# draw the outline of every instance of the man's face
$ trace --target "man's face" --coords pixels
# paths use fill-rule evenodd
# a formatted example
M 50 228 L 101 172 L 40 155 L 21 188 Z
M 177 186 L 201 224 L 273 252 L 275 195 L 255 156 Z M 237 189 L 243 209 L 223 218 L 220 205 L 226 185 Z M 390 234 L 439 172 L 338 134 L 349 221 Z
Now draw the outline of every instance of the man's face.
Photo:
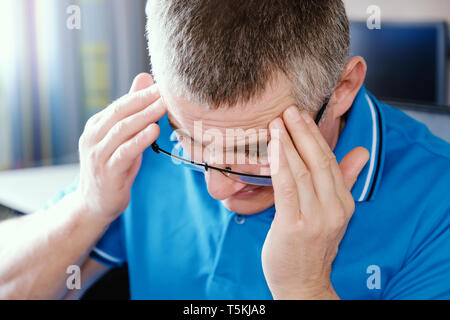
M 214 157 L 217 151 L 208 152 L 208 150 L 218 150 L 217 143 L 220 139 L 220 147 L 224 147 L 224 152 L 230 152 L 227 143 L 233 141 L 236 148 L 231 148 L 232 152 L 237 153 L 239 149 L 244 150 L 241 146 L 253 144 L 248 135 L 239 135 L 238 132 L 254 132 L 259 133 L 268 132 L 269 123 L 290 106 L 296 104 L 291 94 L 291 84 L 286 78 L 280 78 L 275 84 L 268 86 L 262 96 L 246 104 L 239 104 L 230 108 L 224 108 L 209 110 L 204 107 L 189 102 L 182 97 L 178 97 L 172 93 L 169 86 L 165 86 L 161 91 L 164 100 L 167 105 L 169 121 L 175 129 L 182 129 L 186 136 L 180 137 L 181 143 L 190 157 L 198 161 L 202 161 L 221 168 L 229 168 L 234 171 L 270 175 L 270 172 L 256 172 L 255 168 L 267 169 L 268 166 L 258 162 L 266 160 L 262 154 L 256 164 L 248 165 L 237 161 L 238 154 L 231 163 L 226 162 L 225 157 L 223 161 L 218 163 Z M 233 180 L 216 170 L 208 170 L 205 176 L 208 191 L 213 198 L 220 200 L 227 209 L 242 214 L 254 214 L 268 208 L 274 204 L 273 187 L 252 185 Z M 256 134 L 259 145 L 267 145 L 268 138 L 263 134 Z M 193 138 L 196 142 L 188 141 L 193 148 L 185 148 L 186 140 Z M 199 132 L 200 128 L 204 140 L 198 143 Z M 198 153 L 202 159 L 193 154 L 199 148 L 203 150 Z M 215 149 L 211 149 L 211 145 L 215 143 Z

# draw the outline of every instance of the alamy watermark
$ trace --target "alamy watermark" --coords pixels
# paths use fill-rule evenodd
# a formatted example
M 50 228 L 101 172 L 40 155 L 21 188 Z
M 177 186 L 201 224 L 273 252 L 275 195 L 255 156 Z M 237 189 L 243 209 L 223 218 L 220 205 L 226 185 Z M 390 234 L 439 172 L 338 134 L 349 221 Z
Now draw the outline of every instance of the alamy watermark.
M 367 19 L 366 24 L 368 29 L 371 30 L 377 29 L 377 30 L 381 29 L 381 9 L 379 6 L 375 5 L 371 5 L 367 8 L 366 13 L 369 15 Z
M 80 30 L 81 28 L 81 10 L 80 6 L 76 5 L 71 5 L 67 7 L 66 12 L 69 16 L 67 18 L 66 23 L 66 27 L 70 30 Z
M 381 289 L 381 268 L 377 265 L 371 265 L 367 267 L 366 272 L 366 273 L 371 275 L 367 278 L 366 284 L 368 289 L 371 290 L 377 290 Z
M 81 288 L 81 270 L 79 266 L 75 265 L 71 265 L 67 267 L 66 272 L 69 276 L 67 278 L 66 282 L 66 286 L 68 290 L 80 290 Z

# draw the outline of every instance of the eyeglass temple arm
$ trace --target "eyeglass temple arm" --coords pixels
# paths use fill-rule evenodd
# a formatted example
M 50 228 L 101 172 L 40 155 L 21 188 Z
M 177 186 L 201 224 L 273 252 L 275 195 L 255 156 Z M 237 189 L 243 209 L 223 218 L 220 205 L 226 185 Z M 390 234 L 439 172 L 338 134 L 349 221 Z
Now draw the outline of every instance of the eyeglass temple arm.
M 325 101 L 324 103 L 318 112 L 318 113 L 315 120 L 316 125 L 318 125 L 328 105 L 330 98 L 329 96 Z
M 185 159 L 183 158 L 170 153 L 160 148 L 156 141 L 151 145 L 151 146 L 154 152 L 159 153 L 157 154 L 162 153 L 170 157 L 173 157 L 179 160 L 184 162 L 188 162 L 194 165 L 201 166 L 203 166 L 204 167 L 207 172 L 209 168 L 214 168 L 215 170 L 215 167 L 210 166 L 206 163 L 199 163 L 192 160 Z

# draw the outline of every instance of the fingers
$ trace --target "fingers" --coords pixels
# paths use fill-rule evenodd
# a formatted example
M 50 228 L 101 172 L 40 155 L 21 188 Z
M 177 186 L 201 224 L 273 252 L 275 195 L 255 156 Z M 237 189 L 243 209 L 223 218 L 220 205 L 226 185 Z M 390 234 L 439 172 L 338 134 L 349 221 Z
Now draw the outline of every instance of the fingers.
M 104 160 L 108 159 L 118 147 L 133 137 L 152 123 L 153 123 L 161 119 L 167 111 L 165 104 L 160 99 L 149 107 L 118 122 L 113 126 L 99 144 L 99 152 Z
M 122 174 L 127 172 L 136 165 L 137 158 L 141 156 L 142 152 L 155 141 L 159 133 L 159 127 L 154 123 L 162 118 L 167 111 L 166 107 L 162 100 L 157 86 L 149 74 L 140 74 L 134 80 L 129 94 L 119 99 L 103 111 L 97 114 L 88 121 L 85 131 L 80 139 L 80 153 L 87 155 L 99 165 L 106 165 L 113 168 L 114 172 Z
M 359 175 L 361 171 L 364 167 L 370 157 L 370 154 L 368 150 L 362 147 L 357 147 L 344 156 L 339 165 L 341 171 L 343 176 L 344 183 L 347 189 L 347 190 L 351 190 Z
M 291 135 L 297 150 L 311 173 L 317 196 L 325 207 L 339 207 L 339 203 L 342 205 L 348 218 L 354 212 L 354 201 L 350 191 L 354 184 L 360 172 L 368 160 L 369 154 L 367 150 L 363 148 L 357 148 L 345 156 L 340 165 L 336 161 L 335 156 L 319 129 L 310 116 L 305 112 L 300 113 L 297 107 L 291 107 L 284 113 L 283 117 Z
M 316 210 L 312 210 L 316 205 L 318 199 L 317 199 L 314 188 L 311 175 L 308 169 L 298 153 L 281 119 L 278 118 L 271 122 L 271 129 L 279 130 L 279 138 L 281 142 L 281 146 L 286 156 L 290 172 L 296 184 L 298 200 L 301 214 L 308 215 Z
M 142 73 L 138 75 L 137 75 L 133 81 L 130 91 L 130 93 L 133 93 L 144 89 L 149 87 L 153 85 L 154 83 L 153 77 L 150 74 L 146 73 Z
M 134 84 L 132 90 L 139 89 L 141 90 L 125 95 L 113 103 L 100 113 L 100 119 L 96 122 L 91 134 L 94 143 L 102 140 L 111 128 L 118 122 L 140 111 L 141 111 L 155 102 L 160 98 L 160 94 L 158 86 L 154 84 L 148 87 L 142 89 L 141 88 L 151 83 L 150 79 L 145 79 L 141 77 L 143 80 L 136 80 Z
M 154 83 L 153 79 L 151 75 L 147 73 L 142 73 L 137 76 L 134 79 L 129 93 L 134 93 L 141 90 L 145 89 L 153 85 Z M 99 127 L 98 125 L 97 125 L 100 120 L 103 119 L 105 114 L 110 111 L 108 108 L 104 108 L 104 109 L 93 116 L 89 119 L 87 124 L 86 125 L 87 128 L 92 128 L 98 131 Z
M 157 138 L 159 134 L 160 130 L 159 126 L 155 123 L 153 123 L 141 131 L 135 136 L 119 146 L 114 152 L 107 162 L 107 166 L 116 172 L 123 173 L 128 172 L 132 168 L 133 164 L 136 160 Z
M 337 198 L 333 176 L 331 172 L 331 162 L 336 160 L 333 153 L 325 153 L 320 146 L 309 128 L 308 123 L 312 122 L 312 118 L 308 117 L 306 119 L 302 117 L 296 107 L 290 107 L 283 113 L 283 118 L 291 136 L 297 151 L 305 163 L 311 174 L 316 194 L 322 204 L 332 203 L 337 200 Z
M 336 161 L 331 161 L 331 167 L 336 187 L 340 191 L 344 192 L 344 190 L 350 191 L 352 188 L 360 172 L 364 167 L 370 156 L 369 152 L 365 148 L 359 147 L 347 154 L 341 162 L 339 166 Z M 308 125 L 314 137 L 321 147 L 324 153 L 330 154 L 330 159 L 332 151 L 320 131 L 318 127 L 314 122 L 310 122 Z
M 86 209 L 96 215 L 105 217 L 107 221 L 112 221 L 124 211 L 130 200 L 130 189 L 140 168 L 142 160 L 142 154 L 156 139 L 159 134 L 159 126 L 153 122 L 158 120 L 165 114 L 166 110 L 159 93 L 157 86 L 153 84 L 153 80 L 149 74 L 141 74 L 135 78 L 128 95 L 124 96 L 109 107 L 98 113 L 89 120 L 79 141 L 80 161 L 80 180 L 79 189 L 82 194 Z
M 280 141 L 273 137 L 268 146 L 268 152 L 270 160 L 270 166 L 272 174 L 272 182 L 274 190 L 274 194 L 276 210 L 274 221 L 290 224 L 297 222 L 300 216 L 299 209 L 299 204 L 297 194 L 297 186 L 291 173 L 287 159 Z M 270 129 L 272 130 L 277 130 L 277 128 Z M 274 145 L 278 143 L 278 147 Z
M 307 124 L 312 134 L 324 153 L 331 159 L 330 164 L 331 171 L 333 178 L 337 194 L 341 201 L 345 203 L 353 200 L 349 192 L 351 190 L 346 187 L 344 181 L 343 176 L 334 155 L 327 142 L 321 133 L 319 128 L 314 121 L 307 122 L 307 123 Z M 304 115 L 310 117 L 305 112 Z M 350 203 L 348 207 L 352 206 Z

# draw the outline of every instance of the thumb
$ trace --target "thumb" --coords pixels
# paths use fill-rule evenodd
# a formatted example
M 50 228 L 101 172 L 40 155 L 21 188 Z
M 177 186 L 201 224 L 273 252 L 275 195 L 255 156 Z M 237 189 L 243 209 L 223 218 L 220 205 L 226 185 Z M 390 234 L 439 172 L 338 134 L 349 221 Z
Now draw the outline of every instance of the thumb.
M 344 156 L 339 165 L 342 173 L 345 185 L 349 191 L 353 186 L 356 181 L 358 176 L 371 156 L 368 150 L 362 147 L 357 147 Z
M 130 90 L 130 94 L 147 88 L 153 85 L 154 83 L 153 77 L 150 74 L 146 73 L 141 73 L 135 77 Z

